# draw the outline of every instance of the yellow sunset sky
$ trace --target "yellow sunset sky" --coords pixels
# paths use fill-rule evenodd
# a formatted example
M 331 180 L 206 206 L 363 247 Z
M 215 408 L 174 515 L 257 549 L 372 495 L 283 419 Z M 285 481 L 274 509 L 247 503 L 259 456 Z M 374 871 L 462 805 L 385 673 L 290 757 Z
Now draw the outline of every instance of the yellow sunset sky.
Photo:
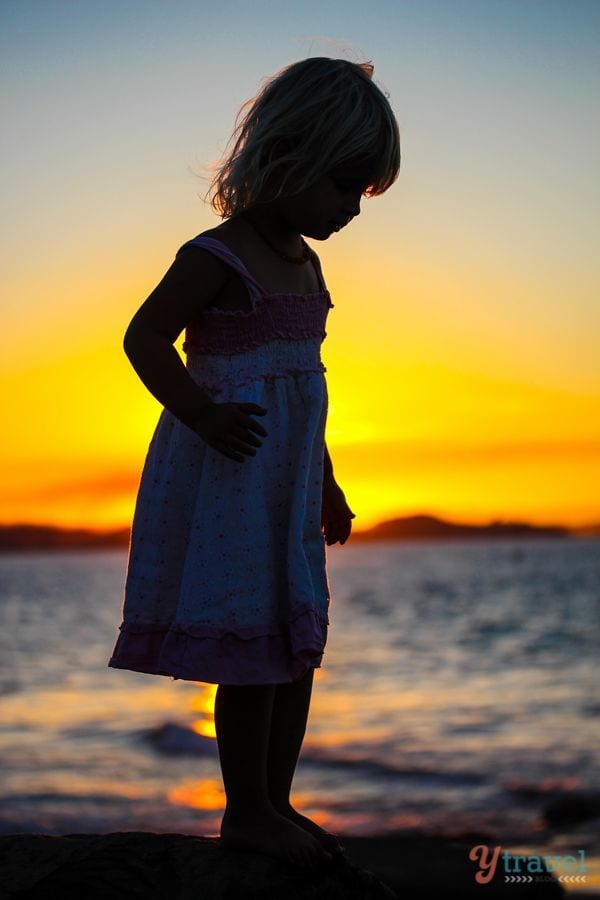
M 1 246 L 2 309 L 0 388 L 3 397 L 0 522 L 108 528 L 130 525 L 141 468 L 161 407 L 139 380 L 122 349 L 123 333 L 136 310 L 164 275 L 182 243 L 220 221 L 201 198 L 209 185 L 197 176 L 224 152 L 238 110 L 267 76 L 296 59 L 321 55 L 374 61 L 376 82 L 387 92 L 399 123 L 402 154 L 400 178 L 384 196 L 362 200 L 362 214 L 351 226 L 323 243 L 308 239 L 319 254 L 332 300 L 322 352 L 330 398 L 327 439 L 336 475 L 361 529 L 393 517 L 424 513 L 473 524 L 502 519 L 577 526 L 600 520 L 600 331 L 598 227 L 599 191 L 599 4 L 542 2 L 308 3 L 275 7 L 269 3 L 58 3 L 7 4 L 2 9 L 4 222 Z

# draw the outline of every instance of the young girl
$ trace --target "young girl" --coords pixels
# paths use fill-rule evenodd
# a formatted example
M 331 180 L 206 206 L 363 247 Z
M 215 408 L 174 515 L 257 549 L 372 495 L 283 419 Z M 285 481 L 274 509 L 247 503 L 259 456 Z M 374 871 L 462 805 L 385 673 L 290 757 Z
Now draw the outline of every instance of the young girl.
M 326 641 L 330 600 L 325 545 L 347 542 L 354 516 L 336 479 L 324 439 L 328 398 L 320 347 L 331 302 L 318 257 L 301 236 L 324 242 L 360 214 L 360 197 L 383 194 L 399 176 L 400 148 L 398 125 L 385 95 L 372 81 L 373 65 L 316 57 L 291 64 L 266 82 L 235 129 L 236 141 L 211 184 L 213 207 L 225 222 L 184 243 L 164 277 L 131 320 L 123 346 L 140 379 L 164 407 L 149 446 L 141 478 L 133 520 L 120 634 L 108 666 L 216 684 L 215 728 L 227 803 L 220 830 L 223 844 L 258 851 L 311 867 L 343 850 L 336 838 L 296 811 L 290 803 L 290 789 L 307 722 L 314 670 L 320 666 Z M 185 367 L 173 345 L 185 327 Z

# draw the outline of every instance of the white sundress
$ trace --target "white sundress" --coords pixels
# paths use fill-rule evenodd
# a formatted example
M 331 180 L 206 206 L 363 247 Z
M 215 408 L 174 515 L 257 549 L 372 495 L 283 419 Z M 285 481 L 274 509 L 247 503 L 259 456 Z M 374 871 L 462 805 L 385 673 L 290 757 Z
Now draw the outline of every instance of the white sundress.
M 267 414 L 254 416 L 267 432 L 255 454 L 237 462 L 215 450 L 166 409 L 162 411 L 148 448 L 137 496 L 129 546 L 122 620 L 109 667 L 203 682 L 242 685 L 297 681 L 311 668 L 320 668 L 326 640 L 331 596 L 326 571 L 326 544 L 321 522 L 325 432 L 328 398 L 320 347 L 332 302 L 318 266 L 320 291 L 306 294 L 267 294 L 230 249 L 219 240 L 199 235 L 181 247 L 198 246 L 213 253 L 239 273 L 248 288 L 251 310 L 202 309 L 186 329 L 183 347 L 188 373 L 217 402 L 252 402 L 267 408 Z

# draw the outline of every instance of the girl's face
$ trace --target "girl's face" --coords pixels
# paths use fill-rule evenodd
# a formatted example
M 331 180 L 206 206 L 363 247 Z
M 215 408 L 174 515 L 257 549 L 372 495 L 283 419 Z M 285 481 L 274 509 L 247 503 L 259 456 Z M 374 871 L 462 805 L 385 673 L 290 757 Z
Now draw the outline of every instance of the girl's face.
M 302 235 L 324 241 L 354 218 L 360 214 L 360 201 L 363 193 L 371 182 L 367 173 L 361 171 L 356 167 L 340 167 L 321 178 L 311 186 L 298 194 L 286 198 L 282 205 L 281 212 L 291 227 Z

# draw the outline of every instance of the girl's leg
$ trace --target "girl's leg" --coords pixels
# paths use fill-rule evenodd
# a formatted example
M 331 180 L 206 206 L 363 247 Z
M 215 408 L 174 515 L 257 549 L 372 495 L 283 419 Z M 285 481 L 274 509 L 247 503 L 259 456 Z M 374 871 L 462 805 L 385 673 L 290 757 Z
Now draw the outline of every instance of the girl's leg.
M 267 776 L 271 803 L 277 811 L 318 838 L 325 849 L 334 854 L 342 852 L 344 848 L 335 837 L 321 828 L 317 824 L 294 809 L 290 801 L 291 786 L 307 725 L 315 668 L 311 668 L 302 679 L 296 682 L 277 685 L 273 700 L 267 761 Z
M 215 700 L 214 717 L 221 768 L 227 800 L 227 812 L 234 815 L 271 810 L 271 804 L 269 799 L 266 772 L 266 757 L 275 685 L 230 686 L 221 684 L 217 689 Z
M 227 799 L 226 809 L 221 826 L 221 836 L 225 844 L 262 852 L 306 865 L 314 864 L 327 859 L 328 855 L 316 838 L 282 815 L 272 805 L 269 798 L 267 774 L 267 753 L 275 685 L 254 685 L 244 686 L 218 685 L 215 701 L 215 723 L 220 762 Z
M 267 774 L 270 800 L 274 807 L 280 811 L 287 810 L 290 806 L 290 794 L 292 782 L 306 729 L 314 675 L 314 669 L 310 669 L 303 678 L 295 682 L 276 685 L 276 690 L 273 699 L 267 761 Z

